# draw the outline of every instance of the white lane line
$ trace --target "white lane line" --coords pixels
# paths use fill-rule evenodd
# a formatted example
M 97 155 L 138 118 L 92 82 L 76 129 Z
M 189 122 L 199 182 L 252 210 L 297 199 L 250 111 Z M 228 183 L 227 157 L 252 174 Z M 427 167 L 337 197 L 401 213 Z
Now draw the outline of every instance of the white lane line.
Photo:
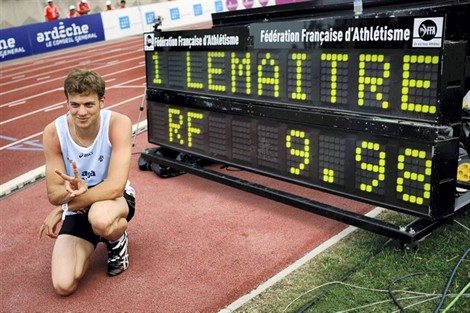
M 48 75 L 50 76 L 39 77 L 35 80 L 40 81 L 45 80 L 50 78 L 52 76 Z
M 55 73 L 61 71 L 67 70 L 69 68 L 68 66 L 64 67 L 56 68 L 60 64 L 64 63 L 68 64 L 72 61 L 74 61 L 75 57 L 70 60 L 61 60 L 61 62 L 56 62 L 52 65 L 42 66 L 38 66 L 34 67 L 34 72 L 42 69 L 47 70 L 47 72 L 43 71 L 42 73 L 26 77 L 23 74 L 23 79 L 18 80 L 20 81 L 37 77 L 42 75 Z M 121 62 L 118 60 L 114 60 L 116 56 L 109 55 L 108 51 L 104 51 L 96 56 L 95 54 L 92 61 L 87 62 L 95 64 L 101 61 L 105 61 L 113 58 L 113 62 Z M 141 51 L 140 49 L 135 49 L 131 50 L 123 51 L 118 57 L 124 57 L 124 56 L 137 53 Z M 9 84 L 16 83 L 18 81 L 8 81 L 10 82 L 0 83 L 0 86 L 4 87 Z M 98 55 L 102 55 L 104 56 L 98 59 Z M 54 71 L 49 69 L 54 68 Z M 9 76 L 5 76 L 5 78 L 7 77 Z
M 336 235 L 327 240 L 309 252 L 303 257 L 299 259 L 280 272 L 269 279 L 247 294 L 241 297 L 219 311 L 219 313 L 229 313 L 233 312 L 245 304 L 252 299 L 277 283 L 309 261 L 324 251 L 328 249 L 353 232 L 357 230 L 358 227 L 350 226 L 345 229 Z M 374 218 L 385 209 L 376 207 L 364 215 Z
M 43 133 L 42 131 L 22 139 L 15 142 L 13 142 L 4 146 L 0 147 L 0 151 L 4 150 L 19 143 L 21 143 L 25 141 L 40 135 Z M 116 107 L 133 100 L 140 98 L 144 96 L 143 94 L 127 99 L 111 106 L 107 107 L 109 109 Z M 36 113 L 37 112 L 31 112 L 27 114 L 24 115 L 28 115 Z M 8 121 L 5 121 L 0 123 L 0 125 L 5 123 Z M 40 111 L 45 109 L 43 108 L 43 109 L 37 110 L 35 111 Z M 18 117 L 13 118 L 17 120 Z M 51 107 L 55 105 L 50 106 Z
M 25 77 L 25 74 L 21 74 L 23 75 L 20 75 L 12 77 L 12 80 L 14 80 Z
M 51 81 L 63 80 L 63 76 L 59 76 L 52 79 L 39 82 L 32 84 L 28 84 L 19 88 L 11 89 L 5 92 L 0 92 L 0 96 L 18 91 L 40 85 L 46 83 L 53 82 Z M 137 65 L 137 66 L 129 68 L 126 69 L 115 73 L 118 73 L 141 67 L 141 65 Z M 138 57 L 127 59 L 125 62 L 143 58 L 141 57 L 143 56 L 138 56 Z M 97 70 L 108 66 L 109 65 L 105 65 L 94 68 L 94 70 Z M 101 77 L 112 75 L 110 74 L 106 75 L 104 75 Z
M 63 105 L 57 105 L 57 106 L 45 109 L 44 112 L 47 112 L 63 108 Z
M 121 105 L 125 103 L 126 102 L 138 99 L 139 98 L 145 96 L 142 94 L 126 100 L 122 102 L 109 106 L 105 107 L 108 109 L 110 109 Z
M 146 77 L 144 76 L 140 76 L 142 77 L 138 77 L 134 79 L 118 84 L 113 86 L 114 87 L 116 87 L 124 85 L 137 80 L 143 79 Z
M 110 88 L 114 88 L 112 89 L 120 88 L 141 88 L 145 87 L 145 84 L 141 85 L 126 85 L 128 86 L 122 85 L 117 85 Z
M 4 150 L 19 143 L 21 143 L 30 139 L 38 136 L 42 134 L 43 133 L 42 131 L 35 134 L 29 136 L 20 140 L 13 142 L 4 146 L 0 147 L 0 151 Z
M 43 109 L 46 112 L 56 106 L 63 105 L 67 102 L 65 101 L 61 101 L 63 102 L 56 103 L 48 106 L 44 108 L 41 108 L 31 112 L 18 116 L 16 116 L 8 120 L 2 121 L 1 120 L 0 125 L 2 125 L 19 119 L 28 116 L 42 111 Z M 145 76 L 142 76 L 137 78 L 121 83 L 122 84 L 127 84 L 133 82 L 133 81 L 145 78 Z M 119 83 L 118 85 L 111 86 L 107 88 L 108 90 L 113 88 L 119 86 L 121 87 Z M 140 86 L 136 86 L 136 88 L 142 88 L 144 85 Z M 0 108 L 2 107 L 1 105 Z
M 107 74 L 101 76 L 103 77 L 107 77 L 124 72 L 130 71 L 130 70 L 139 68 L 143 67 L 140 65 L 138 65 L 133 67 L 127 68 L 122 70 Z M 103 67 L 105 67 L 104 65 Z
M 0 140 L 7 140 L 11 141 L 16 140 L 16 138 L 4 135 L 0 135 Z
M 20 100 L 29 100 L 29 99 L 44 95 L 45 94 L 50 93 L 56 91 L 60 91 L 64 90 L 60 87 L 58 88 L 52 89 L 48 91 L 38 94 L 32 95 L 28 97 L 17 100 L 4 104 L 0 105 L 0 108 L 2 108 L 16 102 Z M 134 67 L 133 67 L 123 70 L 111 73 L 104 75 L 102 75 L 103 78 L 109 76 L 123 72 L 141 67 L 142 66 L 138 65 Z M 40 83 L 36 83 L 36 84 L 29 85 L 26 87 L 30 86 L 37 85 Z M 64 78 L 60 77 L 52 80 L 62 79 Z M 102 67 L 98 67 L 95 69 L 98 69 L 107 66 L 103 66 Z M 129 82 L 133 81 L 132 79 L 131 81 L 127 81 Z
M 37 97 L 50 93 L 57 91 L 61 91 L 64 89 L 62 88 L 57 88 L 53 89 L 46 91 L 42 93 L 32 95 L 25 98 L 20 99 L 18 100 L 12 101 L 8 103 L 0 105 L 0 109 L 1 108 L 11 105 L 9 104 L 14 104 L 19 101 L 25 100 L 29 100 L 29 99 Z
M 38 109 L 27 113 L 22 115 L 16 116 L 7 120 L 3 121 L 0 122 L 0 125 L 3 125 L 10 122 L 15 121 L 24 117 L 43 111 L 45 111 L 52 108 L 60 105 L 61 106 L 65 104 L 67 102 L 63 101 L 58 103 L 57 103 L 47 106 L 48 107 Z
M 26 103 L 26 100 L 24 100 L 20 101 L 14 102 L 8 105 L 8 107 L 12 107 L 20 105 Z
M 32 183 L 44 177 L 45 175 L 45 165 L 41 166 L 15 178 L 1 185 L 0 186 L 0 198 L 4 197 L 14 191 L 17 190 L 30 183 Z M 147 119 L 138 123 L 134 124 L 132 128 L 133 134 L 139 134 L 147 129 Z
M 57 68 L 51 71 L 39 73 L 41 74 L 31 75 L 21 80 L 24 80 L 34 78 L 39 78 L 36 80 L 39 80 L 42 75 L 57 73 L 58 72 L 63 71 L 69 68 L 69 66 L 58 68 Z M 79 64 L 87 64 L 96 63 L 110 59 L 115 57 L 108 55 L 106 55 L 106 57 L 99 59 L 94 58 L 93 61 L 87 60 Z M 133 53 L 141 51 L 139 50 L 134 50 L 134 51 L 122 53 L 119 57 L 124 56 L 128 54 L 135 54 Z M 12 81 L 1 84 L 0 85 L 1 87 L 5 87 L 5 85 L 16 83 L 18 83 L 18 81 Z M 113 60 L 112 62 L 116 63 L 121 62 L 118 60 Z M 36 68 L 33 70 L 37 70 L 40 68 Z M 50 69 L 50 66 L 48 66 L 47 69 Z
M 106 84 L 115 80 L 117 79 L 115 78 L 110 78 L 112 79 L 105 80 L 105 82 Z
M 66 63 L 72 62 L 83 57 L 83 55 L 93 51 L 100 51 L 103 53 L 98 53 L 98 55 L 109 55 L 109 49 L 114 46 L 122 46 L 122 48 L 118 48 L 123 51 L 129 51 L 128 47 L 138 43 L 142 40 L 140 38 L 136 39 L 132 38 L 134 39 L 111 43 L 104 44 L 98 48 L 100 49 L 95 48 L 91 50 L 89 48 L 81 47 L 84 49 L 77 49 L 77 51 L 72 53 L 70 51 L 57 54 L 50 56 L 43 56 L 40 62 L 44 64 L 44 60 L 49 60 L 53 61 L 59 58 L 63 59 L 60 61 L 68 62 Z M 2 69 L 2 78 L 6 78 L 16 74 L 23 68 L 30 69 L 34 63 L 26 61 L 24 65 L 20 65 L 16 64 Z M 50 65 L 48 64 L 43 66 L 35 66 L 35 69 L 49 69 Z M 94 53 L 93 58 L 98 57 Z M 10 72 L 14 72 L 15 73 L 6 74 Z

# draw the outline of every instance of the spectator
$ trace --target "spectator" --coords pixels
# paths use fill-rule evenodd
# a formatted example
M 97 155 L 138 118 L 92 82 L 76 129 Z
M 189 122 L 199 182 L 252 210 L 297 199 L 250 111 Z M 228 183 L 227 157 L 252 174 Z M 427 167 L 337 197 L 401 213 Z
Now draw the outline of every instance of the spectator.
M 59 19 L 60 15 L 60 11 L 58 7 L 58 6 L 55 5 L 52 0 L 47 0 L 47 4 L 45 8 L 44 7 L 44 12 L 45 20 L 47 21 L 51 21 Z
M 106 7 L 105 11 L 108 11 L 113 10 L 112 3 L 113 2 L 109 0 L 107 1 L 106 2 Z
M 69 13 L 67 14 L 67 18 L 74 18 L 80 16 L 80 15 L 76 10 L 75 6 L 73 5 L 72 4 L 69 8 Z
M 126 8 L 126 1 L 125 0 L 121 0 L 120 3 L 120 7 L 121 9 Z
M 82 0 L 77 3 L 77 10 L 79 14 L 80 15 L 84 15 L 88 14 L 91 10 L 87 0 Z

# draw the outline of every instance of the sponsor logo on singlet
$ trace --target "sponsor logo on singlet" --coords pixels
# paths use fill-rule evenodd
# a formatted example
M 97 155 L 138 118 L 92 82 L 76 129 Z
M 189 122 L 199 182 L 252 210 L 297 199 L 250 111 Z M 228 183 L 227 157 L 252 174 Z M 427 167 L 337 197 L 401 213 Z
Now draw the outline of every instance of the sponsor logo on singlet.
M 93 155 L 93 151 L 92 151 L 88 153 L 83 154 L 85 153 L 80 153 L 79 156 L 79 158 L 85 158 Z

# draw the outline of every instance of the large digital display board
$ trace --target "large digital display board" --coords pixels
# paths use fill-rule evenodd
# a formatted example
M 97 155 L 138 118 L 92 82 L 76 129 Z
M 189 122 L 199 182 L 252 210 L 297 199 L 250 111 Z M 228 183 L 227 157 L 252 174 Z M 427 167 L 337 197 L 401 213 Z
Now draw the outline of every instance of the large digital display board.
M 281 122 L 269 118 L 232 114 L 168 104 L 158 103 L 151 101 L 149 105 L 149 134 L 152 141 L 161 145 L 190 153 L 209 156 L 213 159 L 260 171 L 264 173 L 343 194 L 353 194 L 376 202 L 427 216 L 432 213 L 430 204 L 434 200 L 432 190 L 437 191 L 442 179 L 435 179 L 443 173 L 435 173 L 448 157 L 452 156 L 458 146 L 456 140 L 405 140 L 384 136 L 379 134 L 375 135 L 362 131 L 347 131 L 290 122 Z
M 446 16 L 442 14 L 428 17 L 401 17 L 350 19 L 323 18 L 319 19 L 258 23 L 242 26 L 222 27 L 203 31 L 159 32 L 143 35 L 146 54 L 149 138 L 152 143 L 216 160 L 286 180 L 321 189 L 431 219 L 453 213 L 455 176 L 457 166 L 458 140 L 452 136 L 452 123 L 459 121 L 461 102 L 449 96 L 463 84 L 463 70 L 465 59 L 465 43 L 445 40 Z
M 228 29 L 154 34 L 146 34 L 146 48 L 154 51 L 147 54 L 147 75 L 149 88 L 161 88 L 195 94 L 248 100 L 280 107 L 301 107 L 310 109 L 340 111 L 378 116 L 443 123 L 455 121 L 459 115 L 459 106 L 441 105 L 448 84 L 462 78 L 458 76 L 454 78 L 455 66 L 464 66 L 464 48 L 446 47 L 444 40 L 444 17 L 427 18 L 412 18 L 344 20 L 334 20 L 327 23 L 314 21 L 266 23 L 254 24 L 249 27 L 233 27 Z

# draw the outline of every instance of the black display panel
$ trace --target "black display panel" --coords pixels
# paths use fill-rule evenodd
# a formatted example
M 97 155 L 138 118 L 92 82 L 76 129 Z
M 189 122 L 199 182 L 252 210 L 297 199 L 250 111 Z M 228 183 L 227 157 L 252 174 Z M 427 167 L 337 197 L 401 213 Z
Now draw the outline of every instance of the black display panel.
M 197 95 L 241 99 L 275 107 L 297 107 L 315 110 L 326 110 L 446 124 L 458 120 L 460 107 L 458 101 L 443 104 L 444 94 L 448 86 L 462 81 L 462 67 L 464 63 L 464 45 L 444 44 L 445 17 L 440 16 L 428 18 L 394 18 L 280 22 L 252 24 L 248 27 L 233 27 L 213 30 L 146 34 L 148 88 L 171 90 Z
M 149 117 L 149 140 L 160 145 L 240 166 L 273 176 L 343 194 L 352 195 L 359 199 L 366 199 L 384 206 L 428 217 L 451 210 L 452 201 L 444 205 L 437 200 L 442 181 L 451 178 L 452 174 L 441 169 L 451 166 L 444 161 L 457 150 L 458 144 L 456 140 L 405 140 L 384 135 L 314 126 L 246 115 L 232 114 L 150 101 L 148 109 Z

